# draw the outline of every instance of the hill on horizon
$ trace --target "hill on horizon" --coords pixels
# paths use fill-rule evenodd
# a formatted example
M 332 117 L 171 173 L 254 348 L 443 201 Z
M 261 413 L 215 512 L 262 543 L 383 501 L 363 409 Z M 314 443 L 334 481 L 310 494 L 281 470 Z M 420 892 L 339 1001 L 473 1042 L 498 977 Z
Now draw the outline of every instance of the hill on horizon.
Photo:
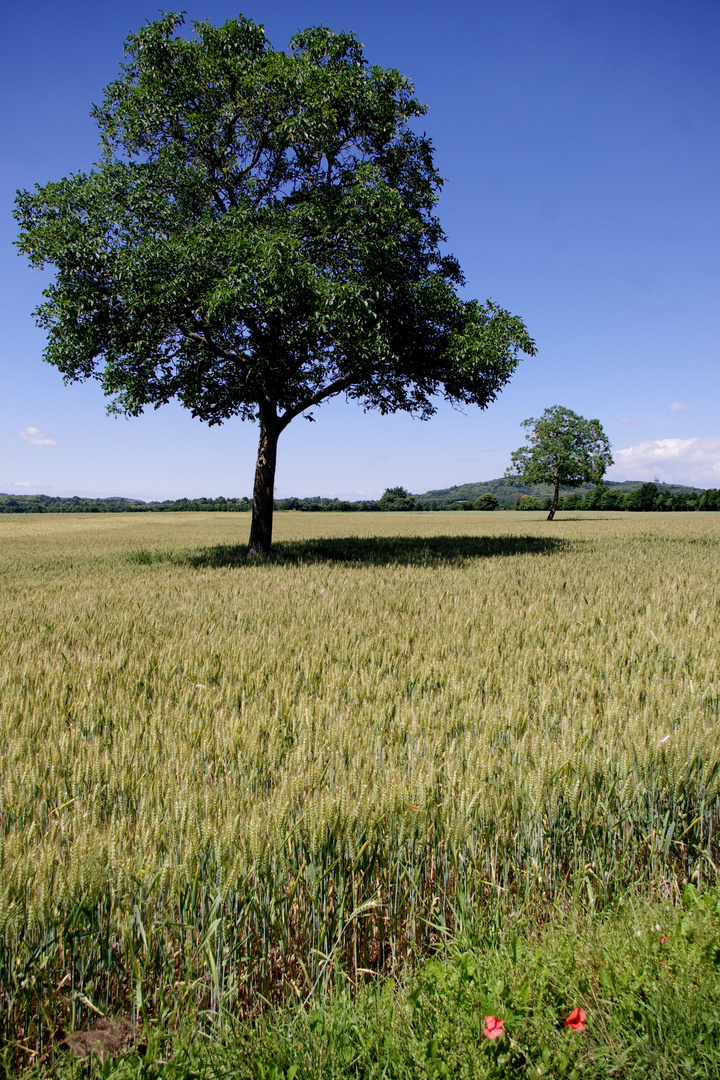
M 483 482 L 476 482 L 453 486 L 443 489 L 436 489 L 414 495 L 417 503 L 435 502 L 445 504 L 473 501 L 485 493 L 492 493 L 497 497 L 500 505 L 512 507 L 521 496 L 526 495 L 544 499 L 553 495 L 552 485 L 542 484 L 529 485 L 503 477 Z M 678 484 L 667 484 L 655 481 L 659 489 L 673 494 L 699 492 L 706 489 Z M 604 481 L 605 486 L 615 488 L 624 492 L 635 490 L 647 481 Z M 583 484 L 576 488 L 560 488 L 561 495 L 567 495 L 573 492 L 583 494 L 596 486 L 591 484 Z

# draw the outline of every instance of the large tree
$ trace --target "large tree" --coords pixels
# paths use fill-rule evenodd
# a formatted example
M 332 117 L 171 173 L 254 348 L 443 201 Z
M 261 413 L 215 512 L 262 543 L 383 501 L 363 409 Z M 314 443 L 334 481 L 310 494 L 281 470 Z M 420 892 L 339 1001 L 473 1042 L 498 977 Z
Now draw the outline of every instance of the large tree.
M 540 418 L 529 418 L 521 425 L 528 429 L 527 444 L 511 454 L 512 464 L 505 473 L 512 478 L 517 477 L 527 484 L 548 483 L 554 487 L 553 501 L 547 520 L 553 520 L 558 504 L 560 487 L 576 488 L 585 483 L 599 484 L 607 468 L 613 464 L 609 441 L 598 419 L 587 420 L 569 409 L 556 405 L 545 410 Z
M 441 185 L 430 141 L 410 124 L 426 110 L 415 100 L 412 84 L 395 70 L 368 66 L 356 37 L 319 27 L 294 36 L 288 52 L 272 50 L 261 27 L 241 16 L 220 26 L 194 22 L 190 39 L 177 33 L 183 17 L 171 13 L 128 37 L 121 73 L 92 112 L 99 126 L 102 154 L 94 169 L 18 194 L 15 214 L 22 226 L 18 244 L 34 266 L 53 265 L 57 272 L 35 317 L 49 335 L 45 356 L 69 382 L 96 377 L 111 400 L 110 410 L 133 415 L 175 399 L 209 425 L 235 417 L 258 421 L 260 430 L 249 551 L 262 554 L 270 550 L 277 441 L 281 432 L 295 418 L 340 392 L 386 414 L 403 410 L 428 419 L 438 398 L 486 407 L 510 377 L 522 353 L 535 353 L 523 321 L 494 304 L 461 299 L 462 274 L 433 212 Z

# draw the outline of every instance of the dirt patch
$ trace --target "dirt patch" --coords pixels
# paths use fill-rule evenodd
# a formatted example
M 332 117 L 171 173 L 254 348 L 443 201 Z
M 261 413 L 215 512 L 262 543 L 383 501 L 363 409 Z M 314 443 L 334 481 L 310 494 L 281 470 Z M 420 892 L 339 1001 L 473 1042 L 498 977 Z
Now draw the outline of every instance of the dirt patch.
M 135 1027 L 121 1017 L 109 1020 L 102 1019 L 91 1029 L 84 1031 L 78 1031 L 68 1034 L 61 1030 L 57 1032 L 56 1045 L 82 1059 L 95 1055 L 102 1062 L 109 1058 L 113 1058 L 130 1049 L 135 1042 L 137 1031 Z M 140 1043 L 136 1049 L 141 1050 Z

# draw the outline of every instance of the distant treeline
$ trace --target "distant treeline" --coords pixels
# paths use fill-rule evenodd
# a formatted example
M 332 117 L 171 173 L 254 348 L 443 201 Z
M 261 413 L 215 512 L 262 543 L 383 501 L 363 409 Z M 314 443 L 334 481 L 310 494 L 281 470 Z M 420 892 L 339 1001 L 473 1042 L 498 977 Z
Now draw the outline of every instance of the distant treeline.
M 234 498 L 221 497 L 170 500 L 149 502 L 117 497 L 106 498 L 58 497 L 43 495 L 16 495 L 0 494 L 0 513 L 132 513 L 193 511 L 198 512 L 249 512 L 252 508 L 252 502 L 248 497 Z M 325 511 L 371 511 L 414 508 L 414 496 L 409 496 L 411 506 L 388 505 L 381 500 L 367 500 L 350 502 L 332 498 L 322 497 L 294 498 L 275 500 L 274 505 L 277 510 Z
M 275 507 L 282 510 L 381 511 L 399 510 L 428 512 L 433 511 L 508 510 L 549 510 L 552 504 L 552 496 L 540 497 L 527 494 L 515 493 L 514 499 L 502 501 L 492 491 L 485 491 L 475 499 L 429 499 L 425 496 L 413 496 L 401 488 L 388 489 L 379 501 L 348 502 L 328 499 L 289 499 L 276 501 Z M 720 491 L 715 489 L 674 491 L 651 483 L 639 483 L 630 490 L 624 490 L 618 485 L 600 485 L 584 490 L 569 493 L 559 498 L 559 509 L 572 510 L 684 511 L 705 510 L 720 510 Z
M 586 492 L 571 493 L 559 499 L 558 508 L 566 510 L 616 510 L 665 512 L 670 511 L 720 511 L 720 490 L 714 489 L 695 491 L 675 492 L 659 488 L 655 483 L 645 483 L 630 491 L 623 491 L 615 487 L 600 485 Z M 539 509 L 551 509 L 552 498 L 541 498 L 525 495 L 516 502 L 516 509 L 522 510 Z
M 153 502 L 147 502 L 117 497 L 106 498 L 58 497 L 43 495 L 14 495 L 0 494 L 0 513 L 101 513 L 197 511 L 250 511 L 252 504 L 248 497 L 227 499 L 222 496 L 214 499 L 205 498 L 169 500 Z
M 550 509 L 552 501 L 550 496 L 523 494 L 518 490 L 510 500 L 506 487 L 504 500 L 487 488 L 476 498 L 461 497 L 467 493 L 462 489 L 447 489 L 440 498 L 430 498 L 426 495 L 414 496 L 402 488 L 387 489 L 380 500 L 350 501 L 324 497 L 292 498 L 275 500 L 276 510 L 341 512 L 412 511 L 423 512 L 509 509 L 528 510 Z M 651 483 L 602 485 L 561 495 L 558 509 L 571 510 L 686 511 L 720 511 L 720 489 L 676 489 Z M 204 511 L 209 512 L 249 512 L 252 506 L 250 498 L 197 498 L 147 502 L 117 497 L 104 499 L 73 497 L 68 498 L 40 495 L 16 495 L 0 494 L 0 513 L 102 513 Z

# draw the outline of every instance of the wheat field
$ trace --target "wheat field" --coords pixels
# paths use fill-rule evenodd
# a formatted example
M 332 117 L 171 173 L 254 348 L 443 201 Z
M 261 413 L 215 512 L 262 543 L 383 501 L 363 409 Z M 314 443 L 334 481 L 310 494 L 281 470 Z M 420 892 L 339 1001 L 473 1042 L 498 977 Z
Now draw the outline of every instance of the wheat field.
M 707 880 L 716 874 L 720 801 L 720 514 L 567 514 L 548 524 L 541 513 L 277 514 L 275 556 L 248 563 L 243 554 L 250 518 L 237 514 L 8 515 L 0 518 L 0 994 L 0 1039 L 22 1039 L 39 1052 L 53 1027 L 110 1011 L 146 1018 L 164 1009 L 197 1008 L 214 1022 L 290 993 L 302 1001 L 336 978 L 354 981 L 403 964 L 453 928 L 494 908 L 538 910 L 557 902 L 595 907 L 631 888 L 668 894 L 684 879 Z

